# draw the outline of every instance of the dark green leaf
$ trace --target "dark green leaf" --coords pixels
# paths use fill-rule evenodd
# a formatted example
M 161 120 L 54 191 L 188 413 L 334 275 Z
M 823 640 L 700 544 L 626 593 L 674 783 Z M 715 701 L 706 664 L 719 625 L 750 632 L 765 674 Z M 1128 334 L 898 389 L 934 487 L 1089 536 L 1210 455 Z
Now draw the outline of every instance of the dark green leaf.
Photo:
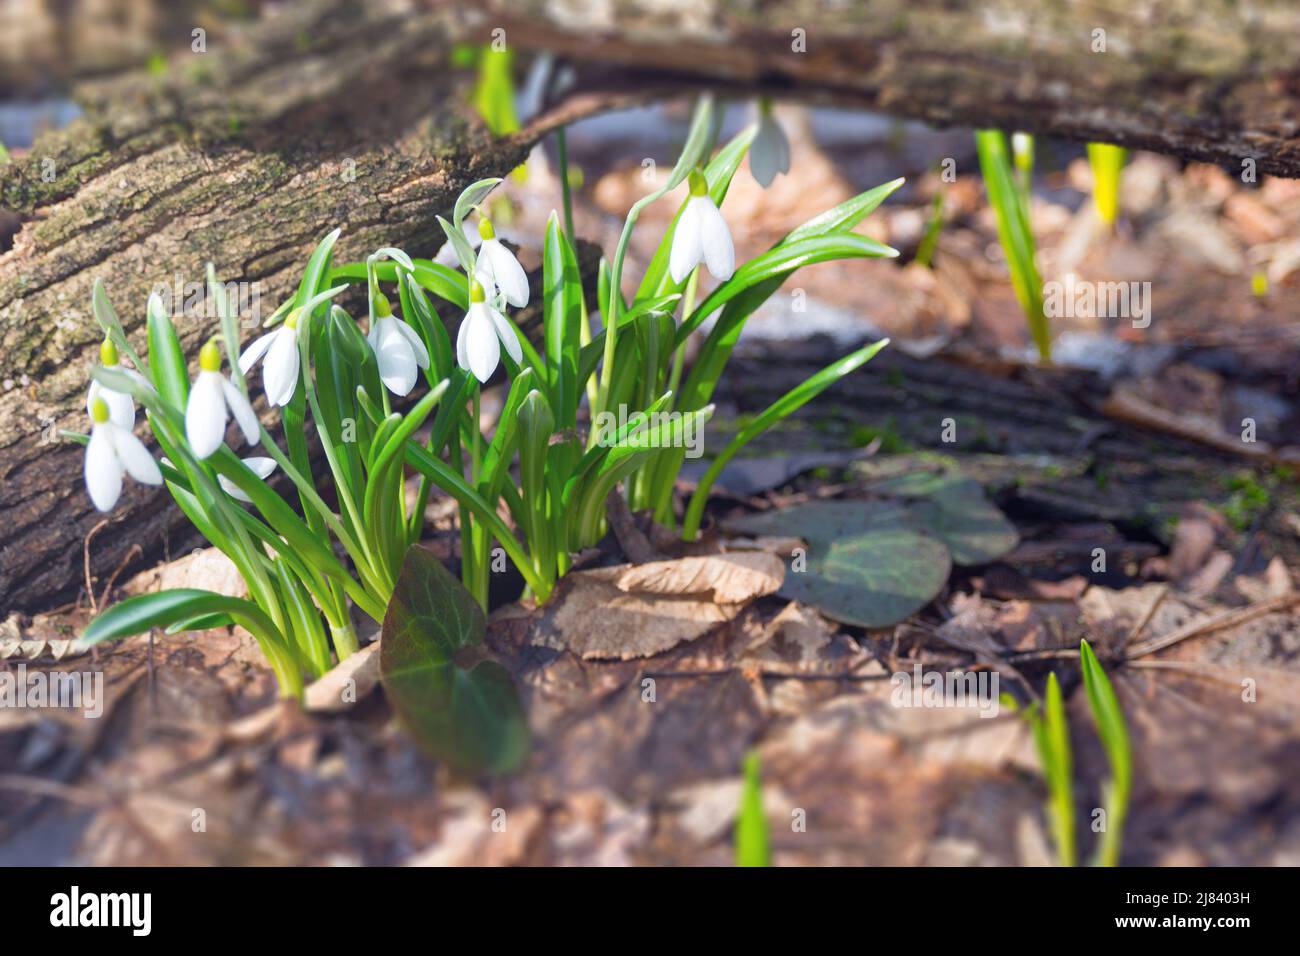
M 885 479 L 873 485 L 871 490 L 882 494 L 918 500 L 910 507 L 929 531 L 948 545 L 956 564 L 964 566 L 985 564 L 998 559 L 1014 549 L 1019 542 L 1018 532 L 998 508 L 986 499 L 980 483 L 955 471 L 941 470 L 911 472 Z
M 804 570 L 794 558 L 781 591 L 782 595 L 814 606 L 835 621 L 874 629 L 900 622 L 926 605 L 941 591 L 948 577 L 952 561 L 944 544 L 923 532 L 918 520 L 902 505 L 862 501 L 818 501 L 746 517 L 728 524 L 728 528 L 748 533 L 798 537 L 809 543 Z
M 434 755 L 461 770 L 504 773 L 520 765 L 529 746 L 527 722 L 511 675 L 493 661 L 480 661 L 468 671 L 454 660 L 458 652 L 482 644 L 486 623 L 483 611 L 469 591 L 430 552 L 415 545 L 408 550 L 384 621 L 380 660 L 381 678 L 391 704 L 411 733 Z
M 163 399 L 178 409 L 185 409 L 188 396 L 189 382 L 185 357 L 173 324 L 160 298 L 156 295 L 150 295 L 147 307 L 148 364 L 156 386 Z

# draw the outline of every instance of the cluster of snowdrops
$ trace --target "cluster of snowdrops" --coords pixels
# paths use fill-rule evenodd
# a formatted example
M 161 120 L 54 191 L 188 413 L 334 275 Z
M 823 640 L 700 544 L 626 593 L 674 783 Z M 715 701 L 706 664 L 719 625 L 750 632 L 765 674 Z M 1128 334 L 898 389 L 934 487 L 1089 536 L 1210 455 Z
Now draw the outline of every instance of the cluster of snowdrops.
M 746 321 L 798 267 L 823 261 L 896 255 L 893 249 L 852 231 L 902 180 L 871 189 L 807 221 L 761 255 L 736 267 L 731 233 L 719 208 L 745 155 L 761 181 L 789 168 L 789 144 L 769 113 L 715 150 L 715 107 L 707 96 L 697 105 L 683 152 L 666 182 L 632 206 L 612 260 L 601 260 L 595 288 L 584 287 L 570 236 L 553 213 L 542 242 L 542 341 L 539 348 L 521 334 L 509 311 L 529 304 L 529 277 L 497 236 L 483 204 L 499 179 L 475 182 L 458 198 L 450 221 L 438 217 L 448 243 L 435 259 L 415 259 L 395 248 L 380 248 L 363 262 L 334 263 L 336 231 L 322 239 L 306 265 L 298 290 L 262 324 L 270 329 L 241 348 L 240 329 L 211 267 L 207 277 L 220 314 L 219 327 L 201 348 L 193 380 L 171 319 L 156 295 L 146 304 L 147 351 L 142 357 L 129 342 L 101 283 L 96 283 L 91 306 L 105 337 L 87 400 L 91 433 L 68 436 L 85 444 L 85 483 L 97 509 L 113 509 L 126 474 L 146 485 L 164 484 L 202 535 L 234 561 L 248 586 L 247 599 L 187 588 L 131 597 L 102 612 L 83 632 L 83 646 L 159 627 L 171 632 L 240 624 L 256 637 L 287 697 L 358 648 L 354 611 L 381 622 L 406 552 L 422 536 L 425 510 L 434 489 L 454 498 L 459 508 L 461 581 L 485 608 L 498 547 L 522 577 L 527 595 L 544 603 L 578 551 L 603 537 L 610 492 L 692 539 L 699 530 L 709 490 L 722 468 L 749 440 L 867 361 L 885 342 L 873 343 L 831 364 L 751 419 L 716 455 L 684 507 L 674 490 L 687 436 L 710 418 L 712 392 Z M 622 292 L 625 251 L 641 210 L 685 182 L 689 191 L 630 300 Z M 480 391 L 503 363 L 508 383 L 504 407 L 489 437 L 480 427 Z M 259 367 L 267 402 L 281 413 L 283 447 L 258 419 L 246 379 Z M 333 300 L 360 282 L 366 287 L 366 327 Z M 157 461 L 133 431 L 138 403 L 162 455 Z M 318 439 L 331 480 L 320 484 L 309 454 L 309 433 Z M 231 417 L 243 443 L 259 452 L 242 458 L 226 439 Z M 437 309 L 462 317 L 453 343 Z M 276 470 L 286 478 L 293 502 L 267 483 Z M 687 370 L 685 342 L 697 333 L 702 340 Z M 697 296 L 701 268 L 715 280 L 707 295 Z M 421 376 L 428 390 L 414 397 Z

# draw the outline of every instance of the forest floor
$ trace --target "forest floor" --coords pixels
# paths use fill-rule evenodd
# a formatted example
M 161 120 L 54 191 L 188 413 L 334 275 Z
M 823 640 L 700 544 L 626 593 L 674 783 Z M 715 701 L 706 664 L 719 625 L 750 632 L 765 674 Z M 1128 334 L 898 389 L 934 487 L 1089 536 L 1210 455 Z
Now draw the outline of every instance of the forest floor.
M 1148 318 L 1087 313 L 1057 318 L 1057 365 L 1034 365 L 966 131 L 935 132 L 837 112 L 780 111 L 795 142 L 793 171 L 763 192 L 742 167 L 725 207 L 743 261 L 816 212 L 899 174 L 911 181 L 861 229 L 901 250 L 901 258 L 812 266 L 762 310 L 722 382 L 709 447 L 792 385 L 863 339 L 890 335 L 887 351 L 754 444 L 717 487 L 705 544 L 687 550 L 641 519 L 591 552 L 545 613 L 504 599 L 491 616 L 487 643 L 520 684 L 534 742 L 525 770 L 505 779 L 460 779 L 428 760 L 396 724 L 377 686 L 378 657 L 372 644 L 309 695 L 306 712 L 280 703 L 253 639 L 239 629 L 131 639 L 79 657 L 67 645 L 93 610 L 124 594 L 182 585 L 237 592 L 243 586 L 220 554 L 202 549 L 87 588 L 75 605 L 0 621 L 0 656 L 11 669 L 103 671 L 107 700 L 98 720 L 63 710 L 0 708 L 0 863 L 729 864 L 744 754 L 758 751 L 775 864 L 1048 864 L 1052 858 L 1040 764 L 1024 716 L 1011 708 L 897 707 L 894 674 L 969 669 L 992 676 L 1023 705 L 1036 699 L 1054 669 L 1067 697 L 1082 852 L 1107 769 L 1079 678 L 1078 641 L 1087 638 L 1112 676 L 1133 739 L 1135 779 L 1122 856 L 1125 864 L 1300 865 L 1300 322 L 1300 184 L 1274 179 L 1247 185 L 1220 170 L 1139 153 L 1126 168 L 1119 229 L 1103 229 L 1091 206 L 1087 165 L 1077 148 L 1041 143 L 1033 215 L 1044 279 L 1149 283 Z M 978 481 L 1003 544 L 957 562 L 933 599 L 898 625 L 861 627 L 832 600 L 759 572 L 734 577 L 725 603 L 682 588 L 674 571 L 695 557 L 783 550 L 782 514 L 848 500 L 868 509 L 928 498 L 905 490 L 919 477 Z M 628 204 L 646 188 L 642 162 L 608 167 L 605 156 L 655 157 L 666 172 L 671 144 L 637 138 L 677 116 L 670 108 L 652 124 L 631 115 L 582 123 L 570 133 L 571 156 L 585 177 L 574 207 L 577 234 L 610 250 Z M 540 150 L 495 219 L 531 269 L 545 218 L 560 200 L 552 168 Z M 436 498 L 429 510 L 429 546 L 455 563 L 454 508 Z M 643 215 L 627 273 L 637 275 L 672 208 L 666 201 Z M 914 261 L 936 189 L 944 194 L 944 223 L 931 269 Z M 656 572 L 632 588 L 616 582 L 632 552 Z M 955 158 L 957 180 L 945 183 L 933 168 L 939 155 Z M 355 680 L 356 703 L 339 705 L 339 680 Z

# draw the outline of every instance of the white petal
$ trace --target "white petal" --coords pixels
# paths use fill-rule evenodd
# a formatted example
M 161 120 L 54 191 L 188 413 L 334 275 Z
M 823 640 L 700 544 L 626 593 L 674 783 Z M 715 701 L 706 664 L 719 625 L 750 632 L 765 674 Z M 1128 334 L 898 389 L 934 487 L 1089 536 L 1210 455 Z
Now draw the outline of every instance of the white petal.
M 249 344 L 240 355 L 238 362 L 241 373 L 247 375 L 252 366 L 264 355 L 276 339 L 282 328 L 277 328 L 272 331 L 262 335 Z
M 142 442 L 130 431 L 113 426 L 110 433 L 117 458 L 128 474 L 141 483 L 151 485 L 161 485 L 163 480 L 160 469 Z
M 399 320 L 396 324 L 397 331 L 405 338 L 412 348 L 417 366 L 425 369 L 429 368 L 430 360 L 426 347 L 416 331 L 407 323 Z
M 779 172 L 783 174 L 788 173 L 791 167 L 791 158 L 792 152 L 790 142 L 784 131 L 779 124 L 774 121 L 773 122 L 778 134 L 777 139 L 779 150 L 779 159 L 778 168 Z
M 760 122 L 759 128 L 751 146 L 749 157 L 751 173 L 756 181 L 765 188 L 769 186 L 782 169 L 782 142 L 784 136 L 779 127 L 770 116 L 764 116 Z M 788 169 L 788 145 L 785 150 L 786 156 L 786 165 Z
M 700 211 L 702 248 L 709 271 L 718 281 L 727 281 L 735 271 L 735 255 L 733 241 L 727 224 L 721 213 L 711 201 L 700 196 L 701 203 Z
M 276 465 L 275 461 L 268 457 L 254 456 L 243 459 L 243 464 L 255 473 L 259 478 L 264 479 L 274 472 Z M 245 503 L 251 503 L 251 499 L 232 481 L 223 475 L 218 475 L 218 481 L 223 490 L 233 498 Z
M 376 323 L 379 346 L 376 353 L 380 377 L 386 387 L 396 395 L 403 396 L 408 395 L 415 383 L 417 370 L 414 353 L 406 339 L 395 329 L 398 321 L 390 316 Z
M 452 268 L 460 268 L 460 263 L 455 247 L 450 241 L 446 241 L 435 256 L 433 261 L 439 264 Z
M 245 395 L 227 379 L 222 377 L 220 381 L 223 394 L 229 409 L 233 414 L 241 429 L 249 445 L 256 445 L 259 440 L 259 420 Z
M 135 417 L 134 401 L 130 395 L 108 389 L 102 389 L 101 394 L 109 409 L 111 421 L 120 427 L 130 430 L 134 427 Z
M 501 342 L 505 345 L 507 353 L 518 364 L 522 363 L 523 356 L 521 347 L 514 329 L 502 314 L 491 308 L 489 313 Z
M 90 415 L 95 398 L 103 399 L 108 408 L 111 421 L 120 426 L 129 429 L 133 428 L 135 417 L 134 401 L 130 395 L 102 387 L 97 381 L 92 380 L 87 395 L 87 411 Z
M 263 365 L 263 382 L 268 400 L 272 405 L 283 406 L 291 400 L 297 384 L 300 359 L 296 335 L 293 330 L 286 327 L 282 329 L 271 346 Z
M 107 512 L 113 508 L 120 495 L 122 484 L 122 467 L 115 452 L 110 432 L 111 422 L 94 425 L 86 451 L 84 473 L 88 492 L 94 506 L 100 511 Z
M 528 304 L 529 290 L 526 273 L 513 254 L 496 239 L 483 241 L 479 254 L 479 260 L 486 264 L 492 275 L 498 290 L 503 294 L 510 305 L 520 308 Z
M 704 197 L 691 197 L 677 222 L 670 251 L 669 271 L 674 282 L 679 284 L 685 281 L 693 269 L 699 264 L 702 254 L 699 205 Z
M 462 265 L 455 247 L 452 242 L 446 241 L 433 260 L 438 263 L 453 268 L 460 268 Z M 478 249 L 482 240 L 477 228 L 473 226 L 466 220 L 462 225 L 462 232 L 472 249 Z
M 277 466 L 275 460 L 269 457 L 259 456 L 253 456 L 243 459 L 243 463 L 261 479 L 265 479 L 272 474 Z
M 215 452 L 223 443 L 227 416 L 226 406 L 221 387 L 222 375 L 213 371 L 200 371 L 188 398 L 186 413 L 186 435 L 197 457 L 205 459 Z
M 468 318 L 469 328 L 467 333 L 466 348 L 469 369 L 481 383 L 486 383 L 494 371 L 499 361 L 500 349 L 499 340 L 485 304 L 476 302 L 472 307 Z
M 467 348 L 467 337 L 470 324 L 470 317 L 473 313 L 474 306 L 471 306 L 471 311 L 463 318 L 458 331 L 456 347 L 458 366 L 465 370 L 470 370 Z

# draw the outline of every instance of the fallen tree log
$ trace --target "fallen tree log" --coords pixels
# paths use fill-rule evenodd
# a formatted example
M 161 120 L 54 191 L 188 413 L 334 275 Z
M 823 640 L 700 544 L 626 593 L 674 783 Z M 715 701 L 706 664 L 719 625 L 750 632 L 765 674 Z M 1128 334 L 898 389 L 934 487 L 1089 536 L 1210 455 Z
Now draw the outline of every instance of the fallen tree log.
M 1086 141 L 1104 141 L 1240 168 L 1252 159 L 1258 171 L 1300 177 L 1300 91 L 1293 54 L 1300 45 L 1300 9 L 1288 0 L 1266 0 L 1244 5 L 1225 0 L 1163 0 L 1159 3 L 1118 4 L 1097 0 L 1064 3 L 1000 0 L 956 4 L 948 0 L 842 0 L 838 2 L 703 0 L 687 5 L 646 0 L 611 3 L 606 0 L 491 0 L 480 29 L 501 28 L 512 45 L 557 51 L 580 64 L 607 64 L 605 82 L 622 85 L 677 83 L 684 90 L 708 83 L 747 96 L 763 92 L 873 109 L 942 126 L 990 126 Z
M 172 60 L 165 75 L 133 74 L 81 91 L 87 114 L 66 130 L 47 135 L 20 161 L 0 166 L 0 206 L 24 218 L 13 249 L 0 255 L 0 502 L 0 611 L 49 607 L 60 597 L 74 597 L 82 577 L 82 541 L 103 516 L 93 511 L 81 481 L 81 449 L 56 437 L 60 429 L 86 430 L 84 395 L 100 335 L 89 306 L 92 283 L 101 277 L 129 333 L 142 328 L 145 300 L 153 287 L 195 288 L 210 260 L 221 278 L 245 282 L 269 310 L 291 291 L 311 249 L 331 227 L 343 227 L 336 255 L 343 261 L 360 259 L 379 245 L 398 244 L 427 256 L 441 243 L 435 214 L 447 212 L 462 188 L 477 179 L 506 173 L 520 162 L 543 128 L 495 142 L 464 107 L 463 75 L 448 68 L 454 25 L 442 11 L 413 14 L 400 3 L 305 3 L 229 35 L 229 44 Z M 155 554 L 187 527 L 163 491 L 128 482 L 109 529 L 94 538 L 89 574 L 110 575 L 136 543 Z M 173 307 L 188 355 L 214 330 L 215 320 Z

